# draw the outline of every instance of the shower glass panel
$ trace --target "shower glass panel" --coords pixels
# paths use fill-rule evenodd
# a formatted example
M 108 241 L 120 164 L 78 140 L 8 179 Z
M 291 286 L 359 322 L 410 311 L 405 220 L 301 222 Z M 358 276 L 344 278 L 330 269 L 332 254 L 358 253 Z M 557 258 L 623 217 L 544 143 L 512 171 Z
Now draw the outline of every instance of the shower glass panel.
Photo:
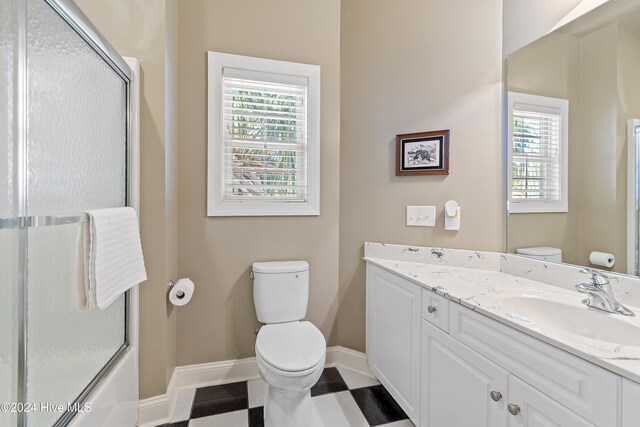
M 14 250 L 15 230 L 8 230 L 0 229 L 0 293 L 2 297 L 0 301 L 0 402 L 17 402 L 17 375 L 16 344 L 17 332 L 13 326 L 17 324 L 16 320 L 17 308 L 17 297 L 14 291 L 14 276 L 16 272 L 14 266 L 14 258 L 12 254 Z M 0 425 L 5 426 L 15 425 L 15 414 L 0 411 Z M 0 171 L 5 173 L 2 165 Z
M 27 210 L 29 216 L 56 215 L 76 215 L 88 209 L 124 206 L 126 201 L 126 112 L 127 92 L 126 82 L 57 14 L 42 0 L 29 0 L 27 14 L 27 111 L 28 173 Z
M 14 121 L 13 114 L 14 49 L 16 37 L 16 28 L 13 24 L 14 6 L 12 1 L 1 1 L 0 6 L 0 60 L 2 64 L 0 71 L 0 218 L 10 218 L 18 215 L 14 201 L 13 182 Z M 0 402 L 17 402 L 17 329 L 13 326 L 17 324 L 17 256 L 16 252 L 17 230 L 4 229 L 0 224 Z M 0 411 L 0 425 L 5 426 L 15 425 L 16 420 L 15 414 Z
M 26 120 L 27 125 L 26 216 L 77 216 L 86 210 L 126 206 L 127 124 L 127 84 L 44 0 L 27 0 L 26 50 L 27 65 Z M 78 297 L 80 293 L 76 271 L 77 251 L 82 224 L 70 224 L 28 228 L 27 285 L 27 299 L 26 402 L 48 402 L 65 405 L 73 403 L 85 388 L 125 343 L 125 299 L 124 295 L 106 309 L 85 311 L 79 306 Z M 62 414 L 54 412 L 39 411 L 26 414 L 27 426 L 51 426 Z
M 128 81 L 120 57 L 104 50 L 90 27 L 88 32 L 66 13 L 71 2 L 59 0 L 2 0 L 0 8 L 0 402 L 27 402 L 38 405 L 39 410 L 16 414 L 0 412 L 0 426 L 64 426 L 73 416 L 73 412 L 40 410 L 40 403 L 66 406 L 82 401 L 127 347 L 127 295 L 123 295 L 106 309 L 84 310 L 81 304 L 84 288 L 82 270 L 77 268 L 84 257 L 79 245 L 84 226 L 80 215 L 87 210 L 127 206 Z
M 29 232 L 29 251 L 28 255 L 29 287 L 28 299 L 27 402 L 52 402 L 66 405 L 75 401 L 77 397 L 123 344 L 125 339 L 124 296 L 102 311 L 96 310 L 83 312 L 78 309 L 77 291 L 72 279 L 75 275 L 75 255 L 80 226 L 75 224 L 32 228 Z M 33 412 L 27 414 L 28 426 L 51 426 L 61 414 L 48 412 Z

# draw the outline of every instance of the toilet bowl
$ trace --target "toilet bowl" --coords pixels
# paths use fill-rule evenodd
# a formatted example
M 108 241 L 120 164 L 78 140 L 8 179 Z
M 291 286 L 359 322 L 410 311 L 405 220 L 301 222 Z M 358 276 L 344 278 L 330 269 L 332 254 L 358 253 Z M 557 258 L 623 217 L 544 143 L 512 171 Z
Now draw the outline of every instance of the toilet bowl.
M 312 323 L 302 320 L 306 314 L 308 299 L 308 263 L 303 261 L 254 263 L 252 271 L 254 279 L 254 301 L 258 320 L 264 324 L 258 332 L 255 349 L 258 371 L 265 382 L 264 427 L 307 427 L 310 422 L 310 389 L 318 381 L 324 368 L 326 353 L 326 341 L 322 333 Z
M 291 427 L 295 426 L 300 427 L 307 426 L 310 418 L 310 389 L 318 380 L 324 368 L 326 349 L 326 342 L 321 332 L 311 322 L 288 322 L 280 324 L 266 325 L 261 328 L 256 341 L 256 357 L 259 373 L 267 385 L 264 409 L 265 427 Z

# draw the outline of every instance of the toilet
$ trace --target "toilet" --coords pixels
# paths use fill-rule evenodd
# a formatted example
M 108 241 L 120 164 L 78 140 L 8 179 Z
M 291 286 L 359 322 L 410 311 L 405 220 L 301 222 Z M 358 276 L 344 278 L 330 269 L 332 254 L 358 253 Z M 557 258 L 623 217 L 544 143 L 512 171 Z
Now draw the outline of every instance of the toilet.
M 516 254 L 522 256 L 543 261 L 562 262 L 562 253 L 561 249 L 552 247 L 530 247 L 526 248 L 521 248 L 516 250 Z
M 306 316 L 309 292 L 309 264 L 305 261 L 287 261 L 283 262 L 257 262 L 252 265 L 254 303 L 258 320 L 263 324 L 258 333 L 255 347 L 258 370 L 266 385 L 264 412 L 264 427 L 304 427 L 310 425 L 310 389 L 320 378 L 325 364 L 326 344 L 324 336 L 311 322 L 301 320 Z

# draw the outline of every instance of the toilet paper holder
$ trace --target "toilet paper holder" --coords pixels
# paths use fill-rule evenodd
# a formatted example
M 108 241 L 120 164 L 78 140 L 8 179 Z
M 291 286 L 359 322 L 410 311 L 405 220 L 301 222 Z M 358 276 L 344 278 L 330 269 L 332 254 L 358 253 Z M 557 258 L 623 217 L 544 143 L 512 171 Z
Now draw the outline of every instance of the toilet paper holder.
M 195 290 L 195 285 L 192 280 L 187 277 L 178 279 L 177 281 L 170 281 L 168 284 L 168 298 L 170 303 L 178 307 L 183 306 L 189 303 L 193 297 Z
M 171 289 L 175 286 L 175 282 L 172 280 L 168 282 L 167 289 L 168 287 L 167 291 L 171 293 Z M 185 297 L 185 293 L 183 291 L 179 291 L 176 295 L 176 296 L 178 299 L 182 299 Z

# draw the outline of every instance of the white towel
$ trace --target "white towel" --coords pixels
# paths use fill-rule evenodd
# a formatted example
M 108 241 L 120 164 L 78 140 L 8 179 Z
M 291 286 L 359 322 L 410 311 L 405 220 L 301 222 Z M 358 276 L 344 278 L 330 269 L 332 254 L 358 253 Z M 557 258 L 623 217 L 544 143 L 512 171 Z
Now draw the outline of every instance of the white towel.
M 87 211 L 89 221 L 83 224 L 78 246 L 79 253 L 78 258 L 83 260 L 78 267 L 78 279 L 80 283 L 84 282 L 84 297 L 80 293 L 79 298 L 80 306 L 89 309 L 96 307 L 103 309 L 107 307 L 122 294 L 131 288 L 147 279 L 142 250 L 136 213 L 134 209 L 127 207 L 122 208 L 103 209 Z
M 79 228 L 76 245 L 76 254 L 75 265 L 77 290 L 75 294 L 77 301 L 78 308 L 82 311 L 86 310 L 90 307 L 87 301 L 87 296 L 89 293 L 87 275 L 87 268 L 85 258 L 88 248 L 88 222 L 86 223 L 80 223 Z

